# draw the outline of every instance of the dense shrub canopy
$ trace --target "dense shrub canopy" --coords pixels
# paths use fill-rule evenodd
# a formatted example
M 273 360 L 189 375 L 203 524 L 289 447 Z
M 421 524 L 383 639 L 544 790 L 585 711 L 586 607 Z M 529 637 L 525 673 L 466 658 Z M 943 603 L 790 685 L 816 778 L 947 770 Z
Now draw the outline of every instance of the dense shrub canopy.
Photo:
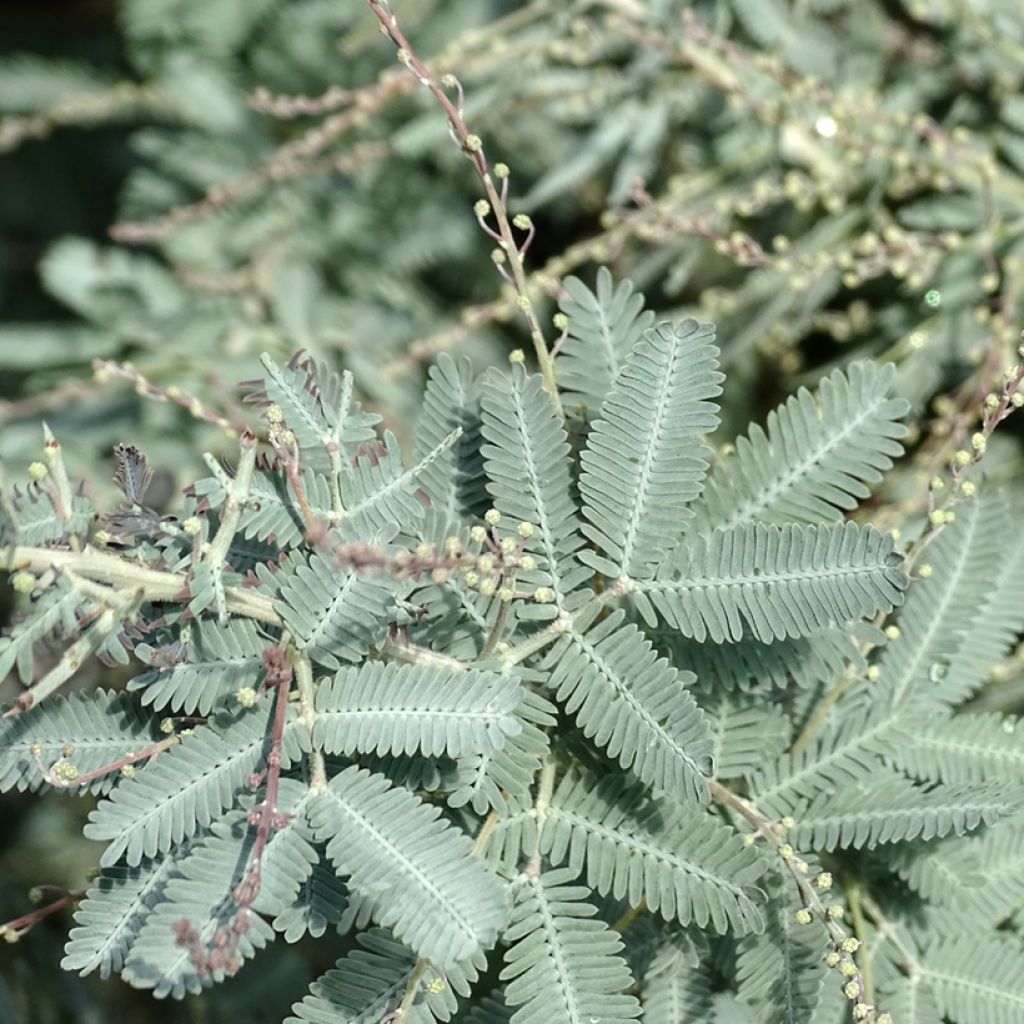
M 15 821 L 2 913 L 8 1000 L 55 1019 L 86 998 L 106 1018 L 344 1022 L 803 1024 L 1004 1024 L 1024 1009 L 1020 704 L 1024 547 L 1016 410 L 1024 403 L 1021 337 L 1024 16 L 1005 3 L 604 2 L 121 0 L 117 28 L 124 62 L 20 53 L 0 59 L 0 153 L 28 193 L 33 159 L 54 167 L 76 145 L 114 154 L 122 175 L 108 238 L 67 233 L 85 186 L 61 180 L 69 210 L 42 211 L 31 243 L 45 245 L 34 299 L 12 271 L 0 286 L 20 293 L 0 331 L 0 566 L 10 581 L 11 622 L 0 642 L 0 782 Z M 72 989 L 35 992 L 62 965 Z

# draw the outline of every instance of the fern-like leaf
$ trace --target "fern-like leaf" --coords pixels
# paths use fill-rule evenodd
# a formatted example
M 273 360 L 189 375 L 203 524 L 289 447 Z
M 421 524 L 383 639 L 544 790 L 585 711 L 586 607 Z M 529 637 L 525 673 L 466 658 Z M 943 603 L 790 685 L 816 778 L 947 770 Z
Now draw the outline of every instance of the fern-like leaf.
M 468 357 L 456 362 L 443 352 L 437 362 L 430 368 L 417 427 L 417 457 L 422 460 L 443 444 L 454 432 L 458 432 L 458 440 L 425 466 L 419 475 L 419 481 L 429 497 L 438 523 L 437 540 L 450 533 L 452 525 L 481 514 L 486 502 L 484 467 L 481 453 L 479 398 Z
M 715 466 L 709 476 L 707 488 L 696 510 L 695 530 L 704 532 L 758 521 L 781 524 L 795 519 L 811 523 L 836 521 L 870 495 L 870 488 L 903 452 L 900 442 L 908 430 L 900 421 L 910 407 L 904 399 L 890 397 L 897 367 L 891 363 L 879 368 L 874 363 L 857 362 L 842 370 L 835 370 L 821 381 L 817 397 L 804 388 L 768 415 L 767 430 L 755 426 L 736 442 L 736 452 Z
M 823 958 L 829 947 L 829 937 L 819 922 L 810 926 L 798 924 L 794 916 L 801 906 L 792 883 L 773 871 L 770 890 L 771 899 L 766 914 L 767 926 L 763 934 L 742 939 L 736 968 L 739 996 L 756 1009 L 759 1024 L 814 1024 L 826 971 Z
M 10 671 L 16 668 L 19 679 L 25 683 L 33 682 L 35 666 L 35 645 L 54 633 L 71 634 L 77 629 L 78 614 L 91 610 L 92 603 L 86 600 L 64 579 L 60 579 L 33 601 L 28 615 L 14 626 L 7 636 L 0 637 L 0 679 L 5 678 Z
M 622 281 L 616 285 L 608 268 L 598 269 L 595 292 L 576 277 L 566 277 L 562 283 L 568 296 L 560 301 L 560 309 L 569 319 L 567 335 L 555 365 L 559 384 L 564 393 L 563 402 L 568 412 L 584 409 L 591 416 L 596 414 L 625 358 L 653 319 L 653 313 L 644 312 L 644 295 L 635 293 L 631 281 Z
M 700 493 L 711 453 L 702 440 L 718 426 L 717 407 L 713 401 L 721 392 L 713 325 L 687 320 L 675 327 L 665 323 L 645 332 L 629 354 L 615 378 L 581 453 L 580 490 L 586 522 L 582 530 L 604 556 L 590 562 L 608 575 L 648 578 L 677 540 L 690 514 L 689 503 Z
M 712 740 L 706 719 L 686 686 L 694 681 L 690 673 L 681 673 L 654 653 L 650 644 L 634 625 L 625 623 L 622 609 L 597 622 L 595 609 L 581 614 L 571 628 L 550 648 L 541 667 L 552 690 L 568 711 L 575 714 L 582 731 L 643 781 L 683 799 L 709 800 L 706 779 L 713 773 Z
M 746 525 L 693 538 L 670 567 L 653 581 L 636 581 L 631 594 L 648 624 L 655 626 L 659 615 L 671 626 L 696 640 L 735 641 L 751 636 L 763 642 L 811 635 L 817 630 L 888 611 L 901 602 L 907 580 L 890 536 L 849 522 L 843 525 L 795 526 Z
M 540 850 L 555 865 L 565 864 L 578 875 L 585 867 L 588 884 L 602 894 L 626 900 L 633 906 L 644 904 L 653 912 L 720 933 L 758 931 L 763 925 L 759 904 L 764 896 L 754 884 L 764 870 L 757 856 L 734 831 L 701 810 L 667 799 L 646 799 L 643 787 L 622 778 L 606 778 L 594 786 L 569 774 L 558 786 L 540 834 Z
M 224 627 L 211 620 L 199 620 L 194 627 L 194 640 L 186 649 L 184 661 L 150 670 L 129 681 L 128 691 L 140 691 L 142 703 L 157 710 L 167 708 L 178 713 L 208 715 L 238 689 L 247 687 L 258 690 L 263 674 L 262 654 L 268 643 L 252 620 L 232 619 Z M 144 660 L 157 653 L 141 643 L 136 648 L 137 655 Z
M 179 745 L 162 754 L 129 779 L 125 779 L 92 812 L 83 833 L 90 839 L 111 840 L 100 861 L 104 866 L 116 863 L 124 853 L 130 866 L 138 865 L 144 856 L 153 857 L 194 834 L 201 827 L 209 825 L 229 809 L 269 750 L 268 719 L 271 700 L 265 700 L 260 706 L 222 728 L 212 725 L 200 726 Z M 285 766 L 300 755 L 304 728 L 293 719 L 286 723 L 281 752 Z
M 396 1010 L 416 969 L 416 956 L 381 929 L 372 929 L 356 936 L 356 946 L 330 970 L 312 983 L 308 996 L 294 1006 L 284 1024 L 378 1024 Z M 457 995 L 466 995 L 479 976 L 481 963 L 475 961 L 449 967 L 442 976 L 432 970 L 427 971 L 419 996 L 402 1018 L 403 1024 L 431 1024 L 435 1021 L 449 1021 L 455 1009 Z M 442 982 L 436 989 L 432 982 Z
M 509 528 L 513 535 L 517 522 L 529 522 L 535 529 L 525 548 L 539 560 L 539 571 L 521 576 L 530 585 L 550 586 L 555 596 L 554 604 L 534 606 L 534 613 L 546 613 L 550 619 L 566 608 L 567 598 L 591 573 L 579 563 L 576 554 L 583 542 L 578 530 L 579 520 L 570 492 L 569 447 L 565 431 L 539 375 L 528 375 L 521 364 L 513 365 L 511 378 L 494 370 L 483 377 L 481 401 L 485 444 L 481 448 L 489 481 L 488 488 L 497 510 L 513 524 Z
M 472 853 L 470 840 L 441 817 L 439 809 L 423 803 L 405 789 L 393 787 L 386 778 L 353 766 L 338 774 L 315 800 L 308 815 L 318 840 L 326 843 L 328 855 L 338 872 L 348 876 L 350 888 L 377 903 L 377 919 L 419 954 L 446 968 L 493 944 L 507 914 L 502 886 Z
M 923 954 L 924 974 L 940 1013 L 961 1024 L 1017 1024 L 1024 1016 L 1024 958 L 1018 942 L 1000 938 L 971 937 L 941 939 Z
M 556 870 L 528 878 L 520 884 L 505 940 L 509 945 L 501 978 L 507 982 L 505 996 L 507 1004 L 518 1007 L 511 1019 L 512 1024 L 590 1024 L 595 1017 L 604 1024 L 626 1024 L 640 1016 L 641 1008 L 635 997 L 628 993 L 634 982 L 625 962 L 619 954 L 623 946 L 619 936 L 595 916 L 596 908 L 586 902 L 587 888 L 568 884 L 574 879 L 572 871 Z
M 151 718 L 140 713 L 133 700 L 123 693 L 97 690 L 76 693 L 67 698 L 57 696 L 14 717 L 0 719 L 0 790 L 38 788 L 44 784 L 44 775 L 58 762 L 73 767 L 78 775 L 92 773 L 148 745 L 156 735 Z M 105 792 L 120 777 L 116 771 L 97 778 L 83 786 L 70 779 L 65 792 Z
M 790 835 L 791 844 L 802 849 L 827 850 L 868 847 L 914 839 L 926 841 L 953 833 L 959 834 L 983 824 L 991 824 L 1017 810 L 1018 801 L 1001 789 L 941 785 L 924 790 L 898 775 L 877 771 L 871 784 L 820 795 L 803 811 Z
M 909 732 L 909 742 L 898 746 L 893 753 L 894 763 L 904 771 L 922 780 L 956 783 L 1013 782 L 1024 784 L 1024 730 L 1019 731 L 1018 719 L 998 715 L 968 714 L 953 716 L 941 716 L 937 713 Z
M 520 729 L 514 714 L 524 692 L 514 677 L 479 670 L 457 671 L 440 667 L 370 663 L 354 668 L 341 669 L 331 681 L 320 684 L 317 695 L 313 743 L 330 753 L 423 754 L 429 757 L 492 753 Z
M 342 661 L 357 661 L 363 658 L 371 646 L 384 637 L 394 597 L 384 580 L 339 569 L 325 552 L 314 551 L 305 562 L 297 560 L 280 574 L 277 608 L 298 647 L 319 663 L 333 669 L 339 668 Z
M 75 925 L 71 930 L 61 965 L 64 969 L 78 971 L 82 976 L 97 969 L 103 980 L 122 969 L 126 957 L 140 929 L 160 899 L 174 867 L 176 858 L 187 855 L 189 847 L 187 843 L 172 855 L 153 860 L 147 859 L 135 867 L 120 865 L 104 868 L 74 913 Z

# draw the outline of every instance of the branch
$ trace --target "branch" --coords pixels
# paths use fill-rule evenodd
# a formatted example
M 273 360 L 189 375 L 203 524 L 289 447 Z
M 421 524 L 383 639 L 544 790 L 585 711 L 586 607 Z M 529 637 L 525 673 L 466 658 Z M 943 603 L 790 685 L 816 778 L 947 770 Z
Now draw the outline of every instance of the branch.
M 399 58 L 423 86 L 427 88 L 441 106 L 447 116 L 452 134 L 472 164 L 484 188 L 487 201 L 477 205 L 481 219 L 493 211 L 498 228 L 500 250 L 507 259 L 511 272 L 511 282 L 517 294 L 517 303 L 527 322 L 536 357 L 547 388 L 560 415 L 562 411 L 552 362 L 541 327 L 530 298 L 528 283 L 523 264 L 523 254 L 532 238 L 532 227 L 527 218 L 522 229 L 531 231 L 526 241 L 521 245 L 514 236 L 505 201 L 507 197 L 507 168 L 503 168 L 503 186 L 500 194 L 494 183 L 480 137 L 471 132 L 464 119 L 461 100 L 461 88 L 454 76 L 446 76 L 444 80 L 459 90 L 460 101 L 458 105 L 452 102 L 432 73 L 407 40 L 385 0 L 367 0 L 368 5 L 380 24 L 382 32 L 390 38 L 397 48 Z

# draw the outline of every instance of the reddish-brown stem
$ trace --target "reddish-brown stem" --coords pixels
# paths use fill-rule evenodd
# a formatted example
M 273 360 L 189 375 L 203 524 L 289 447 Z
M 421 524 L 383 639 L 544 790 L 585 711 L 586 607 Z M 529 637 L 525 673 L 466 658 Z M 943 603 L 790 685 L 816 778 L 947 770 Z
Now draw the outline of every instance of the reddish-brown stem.
M 94 780 L 118 771 L 144 760 L 155 757 L 160 753 L 179 742 L 181 737 L 174 735 L 157 742 L 139 751 L 130 753 L 117 760 L 86 773 L 76 774 L 66 780 L 60 778 L 53 764 L 47 770 L 40 764 L 45 780 L 56 788 L 69 788 L 73 786 L 83 786 Z
M 83 890 L 74 891 L 54 886 L 45 886 L 40 889 L 52 889 L 61 893 L 60 897 L 46 905 L 19 917 L 10 920 L 0 925 L 0 938 L 10 943 L 16 942 L 42 920 L 68 907 L 72 906 L 84 898 L 87 893 Z
M 529 329 L 537 360 L 547 388 L 560 415 L 561 408 L 553 367 L 543 332 L 529 296 L 529 287 L 522 260 L 522 251 L 515 238 L 505 202 L 507 177 L 500 193 L 494 183 L 480 138 L 471 132 L 465 121 L 462 110 L 462 91 L 458 90 L 459 104 L 453 103 L 427 66 L 412 47 L 399 26 L 396 18 L 384 0 L 367 0 L 367 4 L 380 23 L 382 30 L 397 47 L 399 58 L 422 85 L 428 89 L 446 114 L 452 134 L 471 163 L 483 186 L 491 210 L 497 223 L 500 243 L 507 256 L 513 285 Z

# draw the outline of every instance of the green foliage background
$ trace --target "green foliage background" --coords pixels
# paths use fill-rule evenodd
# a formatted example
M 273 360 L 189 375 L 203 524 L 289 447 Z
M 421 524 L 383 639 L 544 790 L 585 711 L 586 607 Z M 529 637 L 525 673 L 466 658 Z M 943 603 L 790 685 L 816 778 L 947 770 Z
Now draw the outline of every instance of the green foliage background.
M 548 320 L 564 274 L 593 281 L 598 264 L 632 278 L 662 319 L 688 314 L 716 321 L 729 380 L 720 443 L 782 398 L 856 356 L 895 360 L 898 392 L 913 404 L 911 450 L 869 515 L 880 526 L 923 520 L 928 480 L 971 435 L 984 398 L 1017 355 L 1024 288 L 1024 15 L 1013 0 L 932 0 L 926 3 L 826 0 L 605 0 L 520 3 L 492 0 L 395 0 L 405 31 L 438 70 L 457 72 L 467 94 L 466 116 L 492 158 L 511 165 L 511 210 L 531 213 L 538 233 L 527 262 Z M 489 244 L 472 217 L 477 184 L 428 97 L 407 78 L 363 5 L 353 0 L 124 0 L 120 3 L 4 4 L 0 29 L 0 454 L 12 478 L 39 454 L 41 417 L 61 437 L 69 464 L 100 492 L 110 486 L 112 444 L 130 439 L 164 470 L 165 503 L 199 467 L 202 450 L 231 456 L 237 442 L 203 412 L 245 421 L 235 382 L 256 376 L 260 350 L 284 358 L 303 346 L 351 370 L 388 425 L 407 440 L 426 366 L 439 350 L 465 352 L 482 368 L 526 341 L 513 299 L 487 258 Z M 67 921 L 57 919 L 0 958 L 0 1021 L 280 1019 L 287 1006 L 274 1004 L 333 962 L 330 944 L 274 950 L 263 971 L 193 1002 L 166 1004 L 55 970 Z M 42 875 L 77 886 L 94 855 L 78 837 L 85 807 L 51 798 L 5 797 L 0 852 L 0 918 L 25 910 L 25 889 Z M 145 398 L 113 368 L 93 375 L 93 359 L 129 362 L 157 388 L 177 387 L 195 397 L 199 407 Z M 1015 711 L 1023 691 L 1019 658 L 992 667 L 982 705 Z M 990 478 L 1016 479 L 1021 455 L 1012 420 L 985 456 Z M 258 93 L 318 95 L 345 89 L 315 114 L 286 118 Z

